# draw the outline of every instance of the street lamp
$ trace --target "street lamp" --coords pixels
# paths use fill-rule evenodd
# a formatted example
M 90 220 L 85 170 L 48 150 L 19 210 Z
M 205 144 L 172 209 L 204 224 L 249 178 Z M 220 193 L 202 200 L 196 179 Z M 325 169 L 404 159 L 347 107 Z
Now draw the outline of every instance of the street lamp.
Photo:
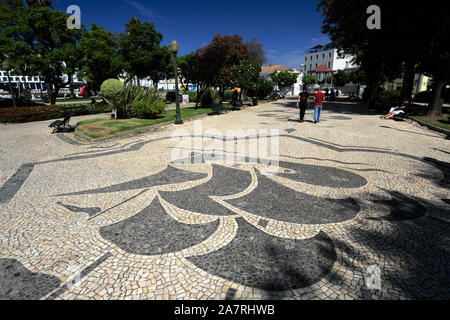
M 179 45 L 174 39 L 170 45 L 172 53 L 173 53 L 174 65 L 175 86 L 176 102 L 176 119 L 175 124 L 183 124 L 183 121 L 181 120 L 180 109 L 179 101 L 178 82 L 178 74 L 176 58 L 178 52 L 179 46 Z
M 12 88 L 10 76 L 10 73 L 11 67 L 8 61 L 4 60 L 2 64 L 3 69 L 6 70 L 7 74 L 7 76 L 9 84 L 10 91 L 13 102 L 13 106 L 16 107 L 17 107 L 17 104 L 14 92 Z

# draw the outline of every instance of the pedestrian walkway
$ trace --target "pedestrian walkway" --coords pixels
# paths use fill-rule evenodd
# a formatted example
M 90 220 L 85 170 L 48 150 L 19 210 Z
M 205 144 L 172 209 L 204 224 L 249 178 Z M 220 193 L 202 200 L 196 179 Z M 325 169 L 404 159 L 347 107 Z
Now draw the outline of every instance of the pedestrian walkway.
M 450 141 L 440 134 L 409 123 L 383 120 L 355 104 L 324 103 L 321 122 L 313 125 L 313 109 L 307 109 L 304 123 L 300 124 L 295 98 L 283 100 L 217 116 L 209 116 L 177 126 L 168 126 L 157 131 L 105 142 L 90 144 L 76 140 L 72 134 L 50 134 L 47 121 L 14 125 L 0 125 L 0 299 L 449 299 L 450 241 L 449 217 Z M 260 152 L 256 158 L 248 151 L 255 141 L 259 146 L 274 142 L 265 155 Z M 279 154 L 277 171 L 266 161 L 278 147 Z M 225 135 L 227 129 L 236 130 L 237 136 L 229 140 Z M 220 161 L 220 155 L 233 157 L 231 164 Z M 238 145 L 244 145 L 245 154 L 239 152 Z

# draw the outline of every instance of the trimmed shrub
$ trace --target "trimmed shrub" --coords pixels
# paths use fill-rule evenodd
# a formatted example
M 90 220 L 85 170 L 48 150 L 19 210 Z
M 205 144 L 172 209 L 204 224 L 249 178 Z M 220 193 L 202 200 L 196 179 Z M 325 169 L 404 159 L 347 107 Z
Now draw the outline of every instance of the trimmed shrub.
M 232 90 L 225 90 L 224 95 L 224 100 L 230 100 L 234 99 L 232 97 L 234 91 Z
M 218 104 L 219 100 L 219 96 L 218 92 L 214 90 L 208 89 L 203 94 L 200 99 L 200 103 L 202 107 L 208 107 L 213 104 Z
M 5 123 L 19 123 L 37 121 L 50 120 L 63 118 L 70 112 L 73 116 L 93 114 L 106 113 L 111 112 L 111 108 L 105 103 L 101 102 L 90 105 L 85 104 L 83 105 L 46 105 L 31 107 L 20 107 L 0 108 L 0 122 Z
M 122 91 L 124 87 L 123 83 L 120 80 L 116 79 L 108 79 L 102 83 L 100 90 L 103 97 L 108 100 L 113 99 L 122 92 Z
M 152 102 L 146 101 L 137 101 L 132 104 L 131 108 L 134 115 L 135 116 L 141 119 L 146 119 L 155 118 L 165 110 L 165 105 L 164 101 L 156 101 Z

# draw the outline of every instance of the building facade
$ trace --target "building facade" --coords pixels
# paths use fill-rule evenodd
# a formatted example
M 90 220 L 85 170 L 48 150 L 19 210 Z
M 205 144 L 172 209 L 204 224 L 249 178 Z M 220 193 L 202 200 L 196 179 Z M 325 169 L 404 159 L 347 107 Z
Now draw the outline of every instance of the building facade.
M 331 43 L 327 45 L 319 45 L 312 48 L 308 50 L 304 56 L 302 70 L 306 74 L 307 74 L 321 65 L 324 65 L 329 68 L 336 71 L 339 70 L 350 69 L 358 67 L 357 65 L 352 62 L 354 57 L 350 55 L 346 55 L 341 57 L 338 53 L 338 49 L 334 48 Z M 318 80 L 323 80 L 324 75 L 322 74 Z
M 413 86 L 413 90 L 412 94 L 414 95 L 422 91 L 428 91 L 430 88 L 430 78 L 422 74 L 415 74 L 414 82 Z M 399 78 L 392 81 L 384 83 L 383 87 L 387 90 L 396 90 L 401 91 L 402 89 L 403 82 L 403 78 Z

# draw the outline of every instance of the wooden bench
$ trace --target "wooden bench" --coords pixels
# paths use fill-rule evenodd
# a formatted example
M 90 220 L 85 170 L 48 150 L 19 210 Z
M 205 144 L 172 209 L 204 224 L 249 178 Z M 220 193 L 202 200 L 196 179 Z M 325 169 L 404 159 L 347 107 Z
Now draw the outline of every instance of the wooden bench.
M 71 127 L 69 123 L 72 113 L 67 114 L 63 120 L 57 120 L 53 122 L 48 126 L 51 128 L 53 128 L 52 134 L 62 129 L 67 127 L 67 125 L 70 129 Z

